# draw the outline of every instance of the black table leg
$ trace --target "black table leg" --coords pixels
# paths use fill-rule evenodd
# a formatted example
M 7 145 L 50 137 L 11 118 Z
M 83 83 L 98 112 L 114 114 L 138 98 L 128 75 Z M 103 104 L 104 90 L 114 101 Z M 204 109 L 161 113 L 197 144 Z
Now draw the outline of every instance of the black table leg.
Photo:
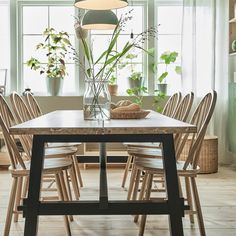
M 107 178 L 106 165 L 107 161 L 106 152 L 106 143 L 100 143 L 100 178 L 100 194 L 99 198 L 100 204 L 100 208 L 105 209 L 103 208 L 108 208 L 108 193 Z
M 43 155 L 44 157 L 44 142 L 40 136 L 34 136 L 33 141 L 32 157 L 31 164 L 30 174 L 29 185 L 28 198 L 24 202 L 24 206 L 23 206 L 25 218 L 25 225 L 24 236 L 33 236 L 37 235 L 38 223 L 38 219 L 39 199 L 40 195 L 41 183 L 42 169 L 44 160 Z
M 167 193 L 168 201 L 168 205 L 170 212 L 169 217 L 170 231 L 170 235 L 175 236 L 182 236 L 183 234 L 183 229 L 182 218 L 184 215 L 184 203 L 183 199 L 180 198 L 179 193 L 177 174 L 176 167 L 176 163 L 175 152 L 173 136 L 172 134 L 166 134 L 168 135 L 163 135 L 165 136 L 163 140 L 163 163 L 165 172 L 165 176 Z

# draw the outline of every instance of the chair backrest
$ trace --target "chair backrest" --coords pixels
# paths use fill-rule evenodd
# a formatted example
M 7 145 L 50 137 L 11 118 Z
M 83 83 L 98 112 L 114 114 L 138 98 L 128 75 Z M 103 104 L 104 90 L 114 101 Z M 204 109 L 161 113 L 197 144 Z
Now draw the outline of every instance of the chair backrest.
M 25 100 L 28 107 L 28 108 L 33 116 L 35 118 L 40 116 L 43 115 L 43 114 L 38 103 L 35 98 L 32 94 L 33 93 L 27 92 L 26 92 L 25 96 L 26 100 Z
M 15 169 L 17 168 L 17 164 L 20 164 L 21 168 L 25 169 L 25 166 L 21 156 L 19 152 L 13 135 L 10 135 L 9 131 L 9 127 L 14 125 L 16 124 L 15 119 L 11 110 L 2 95 L 0 95 L 0 126 L 1 126 L 4 139 L 9 155 L 12 168 Z
M 185 122 L 187 119 L 193 104 L 194 96 L 193 92 L 190 92 L 184 96 L 176 109 L 174 115 L 173 113 L 173 118 L 180 120 Z
M 23 99 L 22 99 L 20 95 L 15 92 L 14 92 L 10 95 L 10 99 L 14 113 L 18 122 L 20 123 L 25 122 L 29 120 L 34 118 L 27 106 Z
M 195 110 L 190 121 L 191 124 L 193 124 L 197 126 L 197 133 L 194 133 L 191 135 L 190 146 L 187 158 L 185 162 L 184 169 L 187 169 L 190 163 L 194 169 L 196 169 L 199 161 L 200 153 L 201 148 L 207 128 L 208 125 L 213 114 L 217 98 L 217 95 L 215 91 L 213 91 L 208 93 L 204 96 Z M 183 147 L 187 140 L 189 135 L 185 134 L 182 138 L 182 145 L 179 146 L 179 150 L 176 151 L 176 155 L 180 155 L 182 150 L 183 150 Z
M 7 69 L 0 69 L 0 93 L 4 95 L 5 96 L 6 89 L 7 75 Z
M 162 114 L 170 117 L 174 117 L 172 116 L 174 115 L 177 108 L 180 102 L 181 98 L 181 93 L 179 92 L 175 93 L 168 99 L 168 100 L 163 109 Z
M 22 123 L 34 118 L 32 114 L 30 112 L 27 106 L 21 96 L 15 92 L 14 92 L 10 95 L 10 99 L 14 114 L 18 122 L 18 123 Z M 31 157 L 31 152 L 33 139 L 32 135 L 22 135 L 20 139 L 21 139 L 22 145 L 23 146 L 25 151 L 29 158 Z
M 181 101 L 178 106 L 173 117 L 174 118 L 184 122 L 187 120 L 189 114 L 193 104 L 194 96 L 193 92 L 189 92 L 191 93 L 186 94 Z M 177 152 L 182 152 L 182 150 L 180 150 L 180 147 L 184 148 L 181 146 L 182 142 L 182 134 L 180 133 L 174 135 L 175 146 L 175 150 L 179 151 Z M 177 161 L 178 159 L 178 155 L 176 155 L 177 157 Z

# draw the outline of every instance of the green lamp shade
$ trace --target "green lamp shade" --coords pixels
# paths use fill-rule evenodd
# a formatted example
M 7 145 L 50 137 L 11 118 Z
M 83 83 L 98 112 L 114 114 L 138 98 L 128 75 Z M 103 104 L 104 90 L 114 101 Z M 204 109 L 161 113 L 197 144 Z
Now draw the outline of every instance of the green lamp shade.
M 89 30 L 111 30 L 115 28 L 118 23 L 118 19 L 114 12 L 113 12 L 110 10 L 91 10 L 87 11 L 82 20 L 82 28 Z
M 122 8 L 127 6 L 128 5 L 128 1 L 126 0 L 75 0 L 75 4 L 74 5 L 79 8 L 94 10 L 108 10 Z

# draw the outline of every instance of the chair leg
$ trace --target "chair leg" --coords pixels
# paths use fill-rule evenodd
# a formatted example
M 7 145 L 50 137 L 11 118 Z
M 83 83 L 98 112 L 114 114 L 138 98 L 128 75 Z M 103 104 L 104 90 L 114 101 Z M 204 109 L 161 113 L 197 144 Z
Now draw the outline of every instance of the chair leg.
M 11 191 L 8 205 L 7 214 L 6 219 L 4 232 L 4 236 L 9 236 L 11 224 L 13 213 L 13 211 L 15 203 L 15 199 L 17 187 L 17 184 L 18 180 L 15 176 L 13 179 Z
M 147 188 L 146 184 L 147 186 L 147 181 L 148 177 L 147 179 L 148 176 L 149 175 L 145 174 L 143 180 L 141 188 L 139 195 L 139 198 L 137 199 L 142 200 L 144 199 L 145 189 Z M 134 221 L 135 223 L 138 222 L 139 215 L 137 215 L 134 217 Z
M 78 163 L 76 155 L 73 155 L 72 159 L 73 157 L 73 164 L 75 169 L 76 175 L 79 181 L 80 187 L 83 187 L 83 182 L 79 166 L 79 163 Z
M 79 200 L 80 196 L 80 193 L 78 183 L 76 179 L 75 171 L 73 165 L 72 166 L 69 170 L 71 181 L 74 192 L 75 198 L 77 200 Z
M 130 181 L 128 189 L 127 200 L 130 200 L 131 198 L 132 193 L 134 188 L 135 180 L 137 172 L 137 170 L 133 164 L 133 167 L 131 173 Z
M 67 191 L 68 191 L 69 199 L 72 200 L 72 191 L 70 185 L 70 178 L 67 170 L 65 170 L 64 175 L 65 179 L 65 183 Z
M 27 175 L 24 179 L 24 181 L 22 193 L 22 198 L 26 198 L 27 197 L 28 189 L 29 182 L 29 178 Z
M 185 177 L 186 192 L 187 200 L 188 204 L 190 208 L 189 216 L 190 220 L 190 224 L 191 222 L 193 225 L 194 221 L 194 216 L 192 212 L 193 212 L 193 204 L 191 190 L 190 184 L 189 177 Z
M 145 197 L 145 200 L 149 200 L 150 198 L 151 193 L 152 189 L 153 176 L 154 175 L 150 173 L 146 173 L 148 176 L 147 183 L 146 187 L 147 186 Z M 146 222 L 147 215 L 142 215 L 141 218 L 140 226 L 139 231 L 139 236 L 143 236 L 144 234 L 144 233 Z
M 121 187 L 124 188 L 125 186 L 126 181 L 127 179 L 128 173 L 130 169 L 132 162 L 133 157 L 130 155 L 129 154 L 125 167 L 125 169 L 122 182 Z
M 199 197 L 196 183 L 195 178 L 196 177 L 191 177 L 191 181 L 193 193 L 196 209 L 197 213 L 197 217 L 199 226 L 200 234 L 201 236 L 205 236 L 206 235 L 205 230 L 203 218 L 200 202 L 200 201 Z
M 72 201 L 72 197 L 71 199 L 68 193 L 68 191 L 66 187 L 65 180 L 63 172 L 62 172 L 58 174 L 60 180 L 63 196 L 65 201 Z M 69 217 L 70 222 L 71 221 L 73 221 L 73 217 L 71 214 Z M 69 179 L 67 178 L 66 178 L 67 180 Z
M 14 222 L 18 222 L 19 213 L 17 208 L 20 204 L 22 196 L 21 197 L 22 193 L 22 189 L 23 177 L 19 177 L 18 179 L 17 188 L 16 194 L 14 214 Z
M 137 169 L 136 176 L 134 182 L 135 180 L 134 185 L 134 186 L 131 199 L 133 200 L 137 200 L 137 198 L 139 187 L 141 175 L 141 170 L 139 169 Z
M 59 198 L 63 201 L 65 200 L 63 194 L 62 186 L 61 183 L 60 179 L 59 174 L 55 174 L 55 178 L 58 192 Z M 66 234 L 67 236 L 71 236 L 71 233 L 69 221 L 67 216 L 63 216 L 65 224 L 66 230 Z

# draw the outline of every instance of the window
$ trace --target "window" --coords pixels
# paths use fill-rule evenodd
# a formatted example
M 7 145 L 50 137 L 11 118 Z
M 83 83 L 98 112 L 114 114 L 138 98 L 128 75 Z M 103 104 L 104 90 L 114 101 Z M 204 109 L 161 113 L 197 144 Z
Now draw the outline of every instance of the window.
M 181 76 L 175 73 L 175 68 L 177 65 L 181 65 L 181 42 L 182 20 L 182 1 L 177 1 L 171 4 L 167 2 L 161 1 L 157 1 L 157 12 L 156 17 L 157 25 L 159 25 L 158 30 L 157 54 L 158 68 L 158 75 L 161 75 L 165 71 L 166 67 L 164 63 L 160 61 L 160 57 L 163 52 L 168 51 L 174 51 L 178 52 L 178 56 L 176 62 L 170 65 L 168 69 L 169 74 L 167 78 L 168 89 L 167 93 L 170 94 L 174 93 L 176 91 L 181 90 Z
M 121 16 L 130 11 L 132 11 L 132 19 L 128 21 L 125 27 L 123 32 L 120 34 L 118 42 L 116 46 L 116 50 L 118 51 L 123 48 L 127 41 L 131 40 L 131 33 L 133 33 L 134 37 L 138 34 L 144 31 L 145 27 L 144 26 L 145 12 L 145 8 L 143 3 L 138 3 L 140 4 L 136 5 L 117 10 L 115 12 L 119 20 Z M 122 59 L 121 63 L 117 65 L 117 68 L 115 68 L 114 74 L 117 78 L 117 83 L 119 86 L 119 95 L 127 95 L 126 91 L 129 87 L 129 82 L 128 77 L 131 75 L 132 71 L 139 72 L 143 75 L 145 74 L 145 56 L 139 51 L 132 50 L 128 54 L 133 54 L 135 58 L 131 60 L 126 58 Z M 93 30 L 91 33 L 91 40 L 93 47 L 94 54 L 95 58 L 98 58 L 102 52 L 106 50 L 109 41 L 111 36 L 112 31 L 108 31 Z M 121 69 L 122 65 L 127 64 L 128 64 Z
M 74 30 L 74 16 L 77 10 L 73 5 L 72 1 L 20 1 L 19 5 L 18 24 L 19 28 L 18 32 L 19 38 L 18 49 L 19 67 L 18 78 L 19 90 L 23 90 L 29 86 L 35 94 L 46 94 L 46 85 L 44 75 L 39 75 L 39 71 L 33 71 L 26 65 L 26 61 L 32 56 L 36 56 L 46 63 L 46 57 L 35 51 L 35 46 L 43 40 L 42 32 L 48 27 L 52 27 L 59 31 L 63 30 L 69 33 L 71 41 L 74 47 L 79 48 L 78 40 L 75 39 Z M 156 47 L 156 60 L 158 64 L 158 74 L 160 74 L 165 70 L 165 66 L 159 59 L 160 55 L 165 51 L 177 51 L 179 55 L 175 65 L 171 65 L 169 69 L 169 78 L 167 79 L 168 87 L 168 93 L 170 94 L 179 89 L 181 85 L 180 76 L 174 72 L 174 67 L 181 64 L 181 35 L 182 13 L 182 0 L 176 0 L 171 1 L 161 0 L 151 1 L 145 0 L 136 0 L 131 2 L 131 6 L 121 9 L 115 11 L 118 17 L 132 9 L 132 14 L 133 18 L 127 24 L 124 31 L 122 33 L 116 46 L 117 51 L 122 47 L 127 40 L 130 40 L 131 32 L 135 35 L 145 30 L 146 28 L 160 24 L 158 28 L 158 40 L 148 41 L 146 47 Z M 117 77 L 117 82 L 119 86 L 119 95 L 127 95 L 126 91 L 129 86 L 128 77 L 131 73 L 131 69 L 136 72 L 141 72 L 145 80 L 145 86 L 149 88 L 149 93 L 152 94 L 157 84 L 156 77 L 149 67 L 150 60 L 145 53 L 140 53 L 133 51 L 131 53 L 137 56 L 131 60 L 125 58 L 121 63 L 128 63 L 122 70 L 120 68 L 122 64 L 117 65 L 113 74 Z M 83 75 L 73 61 L 68 60 L 66 64 L 67 66 L 69 75 L 64 79 L 63 93 L 66 95 L 83 95 L 84 81 Z M 90 39 L 92 44 L 95 57 L 96 58 L 104 51 L 111 35 L 111 31 L 97 31 L 95 30 L 90 32 Z
M 7 73 L 9 78 L 10 59 L 10 44 L 9 25 L 9 6 L 8 1 L 2 1 L 0 0 L 0 53 L 0 69 L 7 69 L 8 71 Z M 2 82 L 2 81 L 5 77 L 5 73 L 4 76 L 1 72 L 0 79 L 1 84 Z M 9 89 L 9 80 L 7 80 L 7 89 Z
M 22 34 L 22 73 L 22 89 L 29 87 L 35 93 L 46 94 L 46 83 L 44 74 L 40 75 L 38 71 L 33 71 L 26 65 L 26 61 L 33 57 L 39 59 L 42 64 L 47 62 L 46 56 L 38 51 L 35 50 L 38 43 L 43 42 L 44 38 L 42 34 L 46 28 L 54 28 L 57 32 L 61 31 L 65 31 L 69 34 L 71 43 L 75 48 L 75 38 L 73 24 L 74 26 L 74 20 L 75 10 L 72 4 L 68 6 L 64 6 L 39 5 L 23 5 L 21 9 L 22 11 L 22 26 L 21 30 Z M 76 68 L 74 62 L 68 59 L 66 62 L 66 64 L 68 75 L 64 78 L 63 93 L 66 94 L 76 94 L 76 80 L 79 78 L 75 72 Z

